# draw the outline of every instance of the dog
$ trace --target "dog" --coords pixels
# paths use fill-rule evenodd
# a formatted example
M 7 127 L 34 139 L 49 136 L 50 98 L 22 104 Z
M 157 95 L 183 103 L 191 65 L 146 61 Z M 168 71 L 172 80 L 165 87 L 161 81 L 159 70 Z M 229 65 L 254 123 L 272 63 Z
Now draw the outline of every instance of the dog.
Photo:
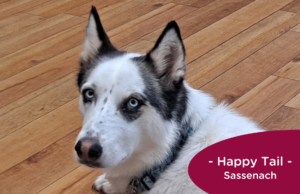
M 188 174 L 188 166 L 192 158 L 203 149 L 217 142 L 236 136 L 263 131 L 256 123 L 232 110 L 225 103 L 217 104 L 212 96 L 192 88 L 184 81 L 186 69 L 185 58 L 185 50 L 178 26 L 174 20 L 168 24 L 151 50 L 145 55 L 120 51 L 115 48 L 110 41 L 102 25 L 96 8 L 92 7 L 89 18 L 80 59 L 80 69 L 77 80 L 80 92 L 79 103 L 80 111 L 83 118 L 82 128 L 75 143 L 75 157 L 78 162 L 93 168 L 104 168 L 105 173 L 97 178 L 93 185 L 94 189 L 100 193 L 113 194 L 201 194 L 205 193 L 192 182 Z

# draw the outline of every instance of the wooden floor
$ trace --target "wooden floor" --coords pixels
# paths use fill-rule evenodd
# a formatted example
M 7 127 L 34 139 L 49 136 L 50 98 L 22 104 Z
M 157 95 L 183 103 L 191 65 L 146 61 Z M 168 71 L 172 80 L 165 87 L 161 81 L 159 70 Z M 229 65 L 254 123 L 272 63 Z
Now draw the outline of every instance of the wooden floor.
M 180 26 L 187 52 L 187 80 L 194 87 L 212 94 L 220 101 L 224 100 L 230 103 L 245 115 L 250 116 L 268 130 L 300 129 L 300 0 L 125 0 L 0 0 L 0 169 L 0 194 L 38 193 L 43 194 L 84 194 L 95 193 L 90 189 L 94 180 L 102 171 L 93 171 L 76 163 L 73 157 L 73 148 L 75 139 L 81 127 L 81 119 L 78 109 L 78 92 L 75 79 L 78 68 L 79 54 L 87 20 L 91 5 L 95 5 L 98 9 L 104 26 L 116 47 L 130 51 L 144 53 L 151 48 L 166 24 L 172 20 L 176 20 Z

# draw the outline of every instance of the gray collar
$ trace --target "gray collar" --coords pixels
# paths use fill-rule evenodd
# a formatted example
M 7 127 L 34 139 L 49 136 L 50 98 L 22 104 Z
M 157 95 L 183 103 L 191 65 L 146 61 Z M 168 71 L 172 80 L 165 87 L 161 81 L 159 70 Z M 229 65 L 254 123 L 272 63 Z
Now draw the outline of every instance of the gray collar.
M 152 189 L 155 183 L 159 178 L 162 173 L 176 160 L 178 155 L 182 148 L 185 144 L 189 136 L 191 136 L 194 132 L 192 128 L 188 128 L 187 130 L 182 130 L 181 134 L 176 143 L 171 149 L 169 153 L 163 162 L 153 166 L 152 168 L 145 171 L 141 177 L 134 177 L 131 181 L 127 189 L 126 194 L 138 194 L 148 190 Z

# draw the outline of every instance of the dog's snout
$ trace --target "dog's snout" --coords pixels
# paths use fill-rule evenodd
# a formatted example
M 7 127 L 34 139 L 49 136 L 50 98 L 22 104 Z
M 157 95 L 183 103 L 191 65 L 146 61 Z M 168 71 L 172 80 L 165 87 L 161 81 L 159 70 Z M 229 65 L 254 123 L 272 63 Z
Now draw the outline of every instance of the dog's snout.
M 83 140 L 79 140 L 75 146 L 75 149 L 79 158 L 83 161 L 86 162 L 93 162 L 97 160 L 101 155 L 102 153 L 102 149 L 101 145 L 97 142 L 89 139 L 85 139 Z

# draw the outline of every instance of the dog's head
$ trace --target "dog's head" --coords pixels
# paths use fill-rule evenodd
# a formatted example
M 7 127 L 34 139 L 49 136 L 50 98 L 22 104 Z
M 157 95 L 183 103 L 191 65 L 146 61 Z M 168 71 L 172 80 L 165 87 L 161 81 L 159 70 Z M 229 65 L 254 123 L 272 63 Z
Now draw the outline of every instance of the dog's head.
M 104 30 L 96 9 L 93 6 L 90 15 L 81 55 L 81 67 L 78 77 L 78 83 L 80 94 L 79 103 L 83 121 L 82 129 L 78 136 L 75 148 L 77 161 L 92 167 L 110 168 L 116 166 L 132 157 L 147 153 L 148 157 L 152 159 L 160 152 L 167 152 L 164 148 L 173 143 L 171 136 L 176 134 L 171 130 L 175 123 L 180 122 L 185 111 L 186 105 L 186 92 L 183 82 L 185 74 L 185 51 L 177 24 L 173 21 L 169 23 L 151 51 L 144 55 L 119 51 L 113 46 Z

